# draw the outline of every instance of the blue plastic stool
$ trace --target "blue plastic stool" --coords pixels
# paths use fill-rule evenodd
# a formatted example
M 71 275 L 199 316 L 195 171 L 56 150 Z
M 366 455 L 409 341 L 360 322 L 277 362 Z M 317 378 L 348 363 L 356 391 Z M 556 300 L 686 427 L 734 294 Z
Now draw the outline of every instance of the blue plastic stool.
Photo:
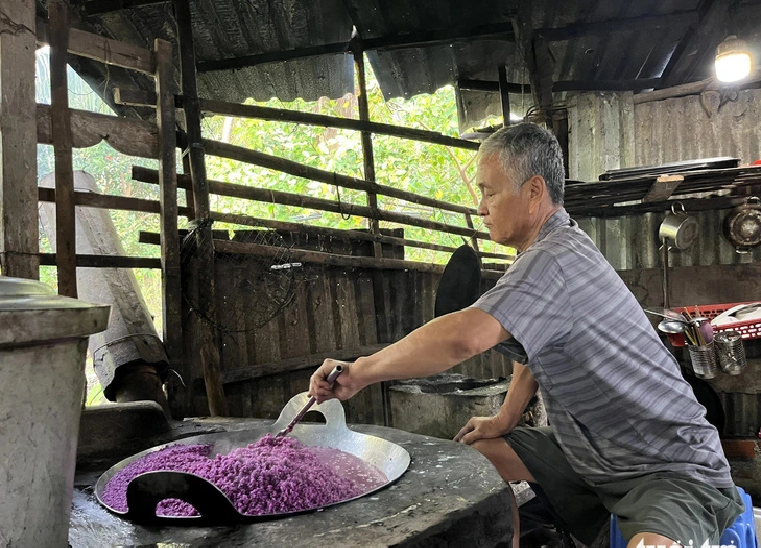
M 719 544 L 723 546 L 728 546 L 732 545 L 741 548 L 759 548 L 758 540 L 756 532 L 753 511 L 753 507 L 751 498 L 742 488 L 737 487 L 738 491 L 745 506 L 745 510 L 730 527 L 725 530 L 721 536 Z M 611 515 L 610 538 L 610 548 L 626 548 L 627 543 L 620 531 L 617 525 L 617 516 Z

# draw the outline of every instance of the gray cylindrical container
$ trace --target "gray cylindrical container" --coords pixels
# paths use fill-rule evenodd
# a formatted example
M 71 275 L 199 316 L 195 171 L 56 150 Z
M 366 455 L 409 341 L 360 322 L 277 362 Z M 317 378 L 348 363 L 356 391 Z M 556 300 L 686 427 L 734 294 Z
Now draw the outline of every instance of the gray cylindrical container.
M 30 546 L 67 547 L 77 442 L 84 385 L 84 370 L 88 336 L 107 327 L 111 307 L 90 304 L 57 295 L 48 287 L 40 282 L 0 276 L 0 546 Z

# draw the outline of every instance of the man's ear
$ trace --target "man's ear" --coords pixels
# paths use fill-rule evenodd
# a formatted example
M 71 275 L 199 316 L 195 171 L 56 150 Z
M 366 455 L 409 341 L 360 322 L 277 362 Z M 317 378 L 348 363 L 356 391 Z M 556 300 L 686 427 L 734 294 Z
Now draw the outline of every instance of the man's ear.
M 538 175 L 534 175 L 527 181 L 525 186 L 528 187 L 530 206 L 532 213 L 535 209 L 542 201 L 547 191 L 546 183 L 542 176 Z

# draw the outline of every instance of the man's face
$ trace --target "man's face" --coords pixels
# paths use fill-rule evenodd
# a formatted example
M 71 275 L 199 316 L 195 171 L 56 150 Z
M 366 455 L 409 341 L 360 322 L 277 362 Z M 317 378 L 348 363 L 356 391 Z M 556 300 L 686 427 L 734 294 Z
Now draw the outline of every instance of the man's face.
M 482 195 L 477 214 L 483 216 L 484 224 L 489 230 L 492 240 L 504 245 L 520 248 L 530 230 L 529 195 L 529 185 L 525 185 L 516 192 L 514 183 L 508 175 L 504 173 L 496 155 L 491 155 L 480 160 L 477 173 L 477 183 Z

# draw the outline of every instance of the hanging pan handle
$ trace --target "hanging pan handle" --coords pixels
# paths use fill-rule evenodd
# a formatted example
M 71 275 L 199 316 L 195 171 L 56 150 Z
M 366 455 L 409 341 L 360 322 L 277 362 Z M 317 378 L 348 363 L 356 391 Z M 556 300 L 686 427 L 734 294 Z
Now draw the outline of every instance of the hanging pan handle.
M 154 524 L 189 523 L 201 525 L 208 524 L 226 524 L 238 522 L 242 516 L 237 511 L 228 497 L 217 487 L 204 478 L 188 473 L 173 471 L 156 471 L 138 475 L 127 486 L 126 494 L 128 509 L 125 517 L 137 523 L 149 525 Z M 201 517 L 176 517 L 160 516 L 156 514 L 157 506 L 162 500 L 171 499 L 179 499 L 192 505 L 199 513 Z

